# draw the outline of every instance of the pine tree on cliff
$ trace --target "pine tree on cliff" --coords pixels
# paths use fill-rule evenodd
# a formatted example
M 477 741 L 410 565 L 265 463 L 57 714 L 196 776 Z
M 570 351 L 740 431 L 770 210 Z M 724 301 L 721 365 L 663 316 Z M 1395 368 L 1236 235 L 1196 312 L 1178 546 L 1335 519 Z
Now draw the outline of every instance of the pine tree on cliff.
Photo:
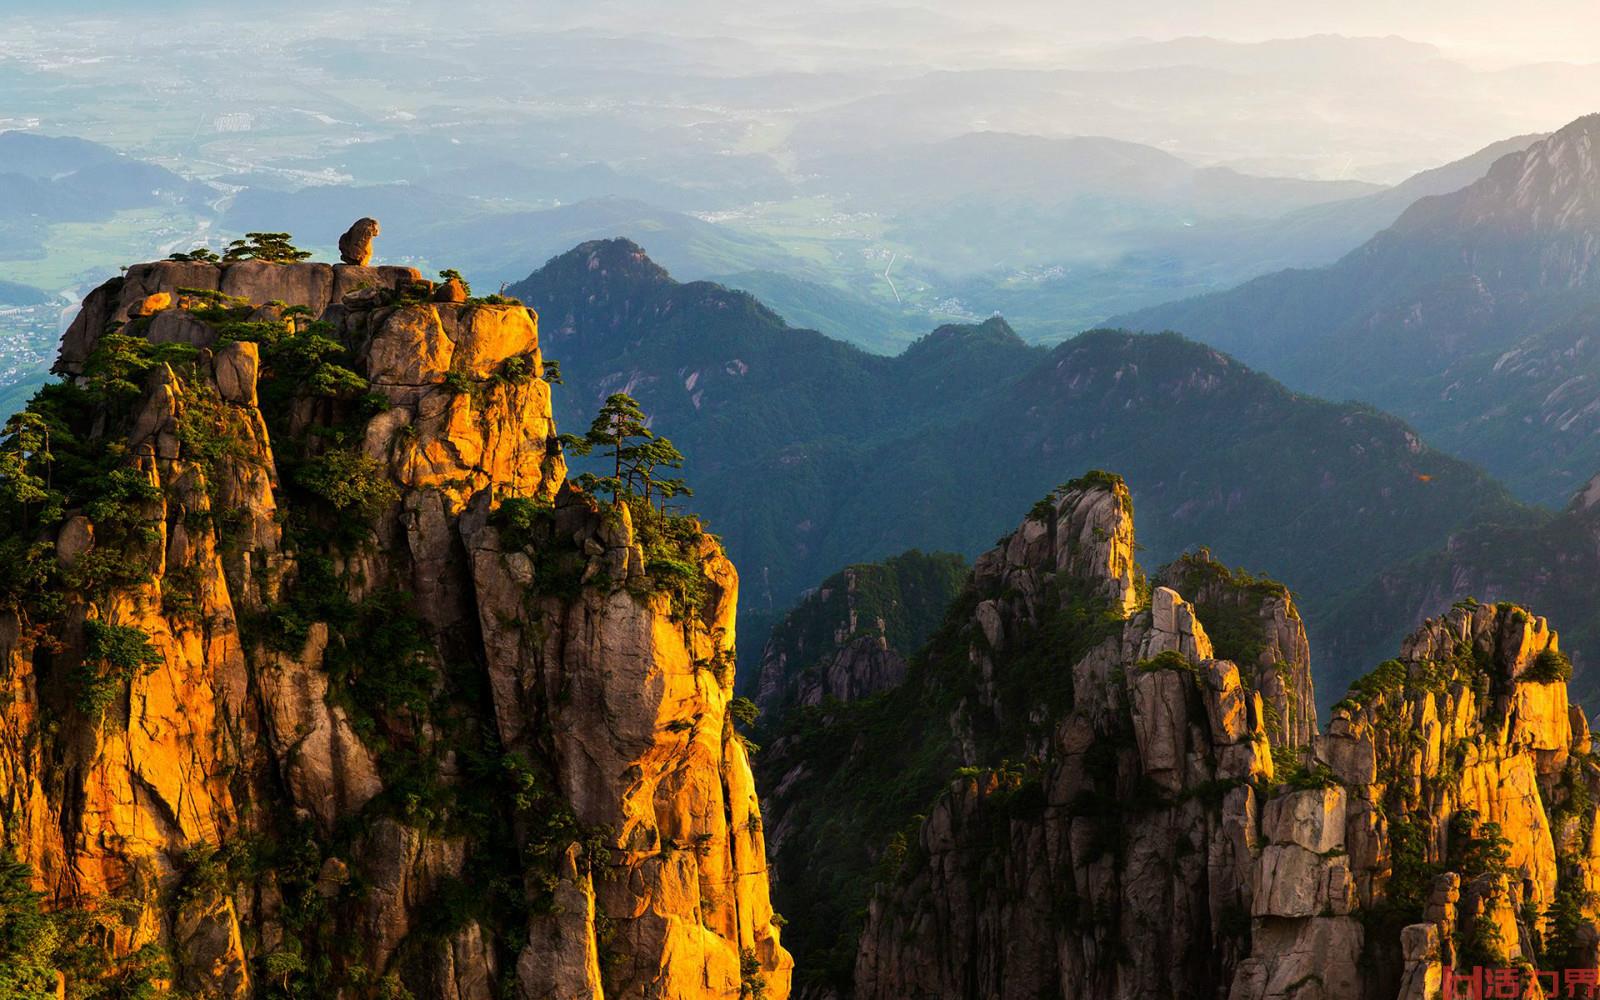
M 293 246 L 291 234 L 285 233 L 251 232 L 243 239 L 231 241 L 222 257 L 223 261 L 261 260 L 276 263 L 292 263 L 308 259 L 313 254 Z
M 51 1000 L 56 996 L 57 974 L 52 959 L 63 942 L 61 930 L 51 918 L 40 909 L 43 895 L 32 888 L 30 867 L 19 862 L 8 851 L 0 854 L 0 997 L 22 1000 Z
M 661 469 L 681 469 L 684 461 L 684 455 L 666 437 L 654 437 L 638 447 L 634 457 L 632 479 L 638 486 L 640 494 L 647 504 L 651 502 L 653 493 L 659 500 L 662 510 L 666 509 L 668 501 L 680 495 L 689 496 L 694 494 L 682 478 L 656 478 L 656 470 Z
M 590 455 L 596 448 L 607 449 L 612 460 L 613 474 L 607 478 L 585 473 L 579 477 L 579 483 L 587 492 L 610 491 L 614 502 L 621 502 L 626 486 L 623 475 L 624 465 L 636 447 L 635 439 L 646 439 L 650 436 L 642 409 L 632 397 L 625 393 L 614 393 L 607 398 L 583 438 L 564 436 L 563 444 L 578 455 Z
M 53 497 L 47 476 L 52 458 L 49 447 L 49 426 L 41 415 L 24 410 L 10 418 L 0 434 L 0 508 L 9 507 L 19 510 L 24 533 L 29 525 L 31 511 L 49 502 Z M 45 467 L 46 476 L 40 476 L 35 469 Z
M 685 456 L 666 438 L 657 436 L 648 428 L 645 414 L 636 400 L 626 393 L 614 393 L 606 400 L 584 437 L 564 436 L 563 445 L 578 455 L 590 455 L 597 448 L 612 459 L 612 476 L 600 477 L 587 472 L 577 479 L 586 491 L 610 490 L 614 503 L 637 497 L 648 503 L 657 498 L 664 508 L 671 498 L 693 494 L 682 478 L 657 478 L 658 469 L 681 469 Z

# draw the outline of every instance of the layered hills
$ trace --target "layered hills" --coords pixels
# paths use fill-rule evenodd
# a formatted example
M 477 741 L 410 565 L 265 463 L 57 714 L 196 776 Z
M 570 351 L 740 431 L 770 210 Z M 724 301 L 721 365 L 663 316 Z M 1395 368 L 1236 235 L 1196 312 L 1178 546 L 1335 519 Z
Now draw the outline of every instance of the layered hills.
M 1223 288 L 1287 267 L 1319 266 L 1333 261 L 1390 225 L 1418 198 L 1454 191 L 1481 178 L 1495 158 L 1530 145 L 1538 136 L 1513 138 L 1390 187 L 1252 176 L 1222 167 L 1197 167 L 1154 147 L 1091 136 L 1064 138 L 987 132 L 881 150 L 862 148 L 807 164 L 818 175 L 810 184 L 838 199 L 842 206 L 884 221 L 881 240 L 863 247 L 893 246 L 899 286 L 928 287 L 978 313 L 1001 310 L 1033 341 L 1055 342 L 1101 322 L 1105 316 Z M 881 295 L 889 290 L 882 281 L 858 289 L 865 295 Z M 824 328 L 827 332 L 854 337 L 852 330 Z
M 1531 500 L 1561 505 L 1600 467 L 1600 453 L 1591 439 L 1596 373 L 1591 347 L 1597 299 L 1594 264 L 1600 240 L 1600 115 L 1591 115 L 1495 162 L 1485 177 L 1456 192 L 1420 199 L 1387 229 L 1328 268 L 1271 274 L 1226 292 L 1139 312 L 1117 320 L 1135 328 L 1177 330 L 1232 353 L 1300 389 L 1331 397 L 1361 399 L 1407 419 L 1440 447 L 1482 465 Z
M 134 159 L 104 145 L 80 139 L 14 131 L 0 131 L 0 237 L 8 260 L 41 254 L 49 225 L 66 222 L 92 222 L 107 219 L 117 211 L 161 205 L 203 206 L 216 193 L 163 167 Z
M 216 222 L 229 232 L 287 228 L 315 247 L 331 247 L 340 220 L 359 211 L 406 230 L 414 258 L 458 267 L 488 288 L 525 276 L 529 266 L 586 240 L 626 234 L 649 246 L 654 257 L 680 278 L 713 279 L 752 291 L 792 321 L 882 352 L 895 352 L 936 323 L 1004 312 L 1030 340 L 1052 343 L 1099 323 L 1106 316 L 1224 287 L 1285 267 L 1327 264 L 1388 226 L 1419 197 L 1453 191 L 1482 177 L 1495 156 L 1526 147 L 1536 136 L 1513 138 L 1390 187 L 1344 180 L 1313 181 L 1186 160 L 1161 147 L 1094 135 L 1061 136 L 1046 128 L 984 131 L 928 139 L 850 144 L 839 151 L 797 149 L 783 165 L 764 154 L 694 157 L 688 184 L 672 182 L 688 165 L 654 142 L 616 167 L 571 158 L 509 163 L 501 143 L 410 136 L 342 146 L 316 184 L 296 185 L 296 172 L 227 175 L 223 183 L 242 186 Z
M 543 316 L 544 347 L 561 361 L 567 383 L 557 395 L 558 418 L 568 425 L 617 389 L 635 394 L 662 432 L 688 454 L 697 508 L 715 525 L 746 574 L 746 634 L 759 644 L 758 616 L 775 614 L 838 567 L 917 547 L 976 555 L 1037 497 L 1082 467 L 1116 467 L 1127 476 L 1144 516 L 1143 537 L 1153 560 L 1166 560 L 1204 543 L 1319 600 L 1364 584 L 1379 566 L 1443 546 L 1452 531 L 1487 516 L 1510 519 L 1518 509 L 1506 492 L 1475 469 L 1429 448 L 1401 422 L 1361 406 L 1331 404 L 1296 394 L 1221 353 L 1183 338 L 1096 330 L 1049 349 L 1024 344 L 1002 319 L 938 329 L 893 358 L 874 355 L 812 331 L 793 329 L 751 297 L 711 283 L 676 283 L 635 244 L 621 240 L 584 244 L 509 289 Z

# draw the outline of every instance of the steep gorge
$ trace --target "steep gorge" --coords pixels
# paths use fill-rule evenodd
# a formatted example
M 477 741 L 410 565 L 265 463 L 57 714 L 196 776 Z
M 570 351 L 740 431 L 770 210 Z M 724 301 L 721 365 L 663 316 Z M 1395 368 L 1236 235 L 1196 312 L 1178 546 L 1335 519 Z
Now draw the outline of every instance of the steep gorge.
M 788 996 L 789 962 L 768 901 L 762 822 L 744 746 L 729 717 L 738 575 L 700 523 L 636 502 L 601 501 L 566 482 L 533 312 L 508 299 L 459 300 L 408 269 L 254 261 L 139 264 L 92 293 L 61 347 L 60 382 L 44 390 L 5 435 L 0 706 L 0 847 L 27 866 L 32 884 L 0 896 L 8 924 L 37 929 L 11 961 L 17 996 L 142 997 L 164 988 L 203 997 L 671 998 Z

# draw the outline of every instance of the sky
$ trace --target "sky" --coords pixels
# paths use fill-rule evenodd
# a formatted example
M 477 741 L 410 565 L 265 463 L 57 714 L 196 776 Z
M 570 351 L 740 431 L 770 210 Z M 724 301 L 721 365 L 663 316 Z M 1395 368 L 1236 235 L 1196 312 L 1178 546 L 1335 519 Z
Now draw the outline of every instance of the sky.
M 490 0 L 388 0 L 384 17 L 446 18 L 455 25 L 476 21 L 494 29 L 531 23 L 594 24 L 676 34 L 713 34 L 723 26 L 738 33 L 795 24 L 794 11 L 806 9 L 813 24 L 835 23 L 848 32 L 866 10 L 897 13 L 890 22 L 905 32 L 900 41 L 927 40 L 927 29 L 984 23 L 1004 25 L 1055 47 L 1100 45 L 1137 37 L 1161 40 L 1198 35 L 1245 41 L 1329 33 L 1366 36 L 1397 35 L 1442 46 L 1448 55 L 1487 68 L 1537 61 L 1595 62 L 1600 59 L 1600 3 L 1595 0 L 1401 0 L 1121 0 L 1115 4 L 1096 0 L 916 0 L 865 3 L 860 0 L 815 0 L 802 6 L 783 0 Z M 108 0 L 0 0 L 0 14 L 53 17 L 128 14 L 127 4 Z M 225 16 L 230 9 L 260 13 L 254 0 L 146 0 L 138 6 L 141 19 L 161 10 L 190 10 Z M 277 0 L 273 7 L 324 12 L 370 13 L 370 4 L 356 0 Z
M 108 0 L 0 0 L 9 30 L 0 36 L 0 68 L 90 65 L 75 77 L 147 88 L 186 79 L 189 102 L 217 81 L 192 82 L 194 63 L 233 46 L 263 52 L 336 43 L 347 51 L 326 61 L 322 95 L 335 101 L 351 91 L 341 77 L 395 70 L 386 95 L 409 114 L 443 99 L 405 69 L 411 53 L 426 53 L 436 79 L 473 77 L 478 91 L 452 86 L 447 99 L 504 97 L 530 105 L 587 89 L 602 105 L 665 103 L 652 120 L 666 126 L 697 103 L 713 116 L 735 106 L 751 115 L 836 105 L 893 91 L 904 81 L 945 71 L 992 73 L 972 91 L 993 101 L 952 102 L 943 132 L 926 126 L 943 98 L 882 97 L 882 112 L 865 103 L 857 119 L 879 113 L 913 137 L 938 138 L 946 132 L 988 129 L 1052 135 L 1105 135 L 1159 146 L 1198 163 L 1231 165 L 1249 172 L 1390 182 L 1510 136 L 1552 130 L 1582 113 L 1600 109 L 1600 0 L 1317 0 L 808 0 L 387 0 L 377 21 L 365 0 L 276 0 L 271 7 L 239 0 L 145 0 L 135 8 Z M 154 145 L 112 118 L 36 114 L 44 125 L 147 149 Z M 1012 70 L 1057 71 L 1058 102 L 995 78 Z M 223 77 L 218 106 L 284 82 L 243 71 Z M 1114 75 L 1159 70 L 1085 91 L 1066 77 L 1082 71 Z M 1244 49 L 1243 44 L 1318 36 L 1316 43 Z M 1202 87 L 1185 80 L 1191 68 L 1208 73 Z M 1345 44 L 1335 37 L 1381 40 L 1381 44 Z M 168 44 L 150 45 L 153 30 Z
M 1590 62 L 1600 59 L 1600 4 L 1593 0 L 1400 0 L 1119 0 L 992 0 L 978 5 L 966 0 L 926 0 L 892 3 L 863 3 L 858 0 L 814 0 L 804 6 L 823 16 L 848 16 L 869 7 L 902 9 L 911 24 L 919 13 L 940 15 L 962 21 L 987 20 L 1047 33 L 1050 38 L 1066 44 L 1097 44 L 1133 37 L 1165 39 L 1199 34 L 1248 41 L 1323 33 L 1354 35 L 1397 35 L 1445 46 L 1453 56 L 1505 63 L 1547 60 Z M 610 21 L 677 33 L 713 32 L 719 23 L 742 24 L 785 17 L 800 6 L 783 0 L 406 0 L 391 0 L 383 5 L 386 18 L 402 11 L 496 24 L 524 21 Z M 0 12 L 23 15 L 110 14 L 129 12 L 122 0 L 0 0 Z M 260 10 L 254 0 L 146 0 L 138 5 L 141 18 L 161 9 Z M 281 0 L 274 7 L 331 10 L 371 11 L 370 4 L 351 0 Z
M 1091 42 L 1138 36 L 1162 39 L 1199 34 L 1248 41 L 1326 33 L 1374 36 L 1398 35 L 1443 46 L 1454 56 L 1509 62 L 1552 60 L 1590 62 L 1600 59 L 1600 4 L 1592 0 L 1527 0 L 1521 4 L 1495 0 L 1346 0 L 1325 3 L 1302 0 L 1210 0 L 1129 0 L 1114 4 L 1076 0 L 1005 0 L 982 5 L 993 16 L 1011 23 L 1051 25 L 1056 31 Z M 954 13 L 971 8 L 969 4 L 940 0 L 932 5 Z

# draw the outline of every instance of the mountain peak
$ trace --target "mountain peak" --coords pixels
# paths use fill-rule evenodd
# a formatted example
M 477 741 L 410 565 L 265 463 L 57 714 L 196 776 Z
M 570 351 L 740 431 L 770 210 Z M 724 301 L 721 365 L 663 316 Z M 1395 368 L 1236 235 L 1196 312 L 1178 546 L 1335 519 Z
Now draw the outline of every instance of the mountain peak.
M 547 262 L 546 268 L 569 273 L 576 269 L 592 272 L 619 273 L 625 277 L 654 284 L 669 283 L 673 281 L 668 271 L 652 260 L 641 246 L 626 237 L 586 241 Z
M 652 261 L 641 246 L 623 237 L 588 241 L 549 259 L 541 268 L 506 289 L 507 293 L 537 308 L 544 322 L 546 341 L 563 339 L 576 333 L 581 315 L 594 318 L 593 332 L 614 331 L 630 324 L 647 307 L 643 304 L 679 286 L 664 268 Z
M 919 338 L 910 345 L 904 353 L 908 356 L 946 352 L 965 344 L 991 344 L 1022 345 L 1026 342 L 1020 337 L 1003 317 L 995 315 L 979 323 L 973 324 L 946 324 Z
M 1558 229 L 1600 223 L 1600 162 L 1596 155 L 1600 141 L 1600 114 L 1590 114 L 1576 120 L 1543 141 L 1532 146 L 1520 157 L 1510 162 L 1518 164 L 1512 196 L 1513 204 L 1530 209 L 1535 213 L 1535 222 L 1542 220 Z M 1490 173 L 1491 180 L 1500 169 L 1510 174 L 1510 163 L 1503 159 Z
M 1405 234 L 1420 234 L 1467 228 L 1490 228 L 1512 232 L 1567 231 L 1600 227 L 1600 114 L 1588 114 L 1520 152 L 1511 153 L 1496 161 L 1483 179 L 1454 194 L 1420 200 L 1397 221 L 1393 230 Z

